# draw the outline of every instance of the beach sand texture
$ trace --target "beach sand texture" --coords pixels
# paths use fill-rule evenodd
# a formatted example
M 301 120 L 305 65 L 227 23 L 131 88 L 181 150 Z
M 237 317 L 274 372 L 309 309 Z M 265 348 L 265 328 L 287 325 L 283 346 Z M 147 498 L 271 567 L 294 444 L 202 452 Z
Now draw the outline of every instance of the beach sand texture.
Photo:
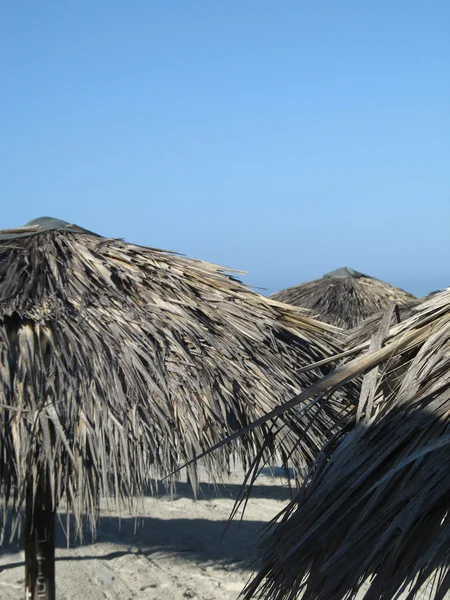
M 195 502 L 187 483 L 179 483 L 173 498 L 162 493 L 156 497 L 147 497 L 136 505 L 137 522 L 134 515 L 123 514 L 119 521 L 117 511 L 108 510 L 107 503 L 103 502 L 96 540 L 92 544 L 88 533 L 84 544 L 74 543 L 68 550 L 62 527 L 66 523 L 64 514 L 58 529 L 56 559 L 57 600 L 220 600 L 236 600 L 252 572 L 257 555 L 257 543 L 261 530 L 290 500 L 290 492 L 287 480 L 266 470 L 259 478 L 245 512 L 243 520 L 235 519 L 220 542 L 242 480 L 244 471 L 237 469 L 220 489 L 218 496 L 212 485 L 203 484 L 200 498 Z M 24 557 L 18 545 L 6 544 L 0 549 L 0 599 L 15 600 L 24 598 Z

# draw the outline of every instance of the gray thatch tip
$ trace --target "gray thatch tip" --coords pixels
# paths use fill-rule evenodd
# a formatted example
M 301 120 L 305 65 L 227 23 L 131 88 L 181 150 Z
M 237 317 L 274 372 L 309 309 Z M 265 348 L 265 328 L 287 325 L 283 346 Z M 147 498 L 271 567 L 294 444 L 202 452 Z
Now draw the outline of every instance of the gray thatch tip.
M 369 277 L 362 273 L 347 267 L 342 267 L 331 272 L 324 274 L 322 278 L 331 278 L 335 277 L 346 278 L 352 278 Z
M 23 226 L 18 228 L 5 230 L 0 230 L 0 240 L 4 240 L 35 235 L 46 231 L 57 230 L 61 230 L 79 233 L 89 233 L 95 235 L 91 232 L 76 225 L 63 220 L 45 216 L 31 220 Z
M 42 216 L 44 217 L 39 217 L 28 222 L 23 227 L 39 226 L 41 231 L 51 230 L 56 229 L 68 229 L 73 225 L 63 220 L 46 216 Z

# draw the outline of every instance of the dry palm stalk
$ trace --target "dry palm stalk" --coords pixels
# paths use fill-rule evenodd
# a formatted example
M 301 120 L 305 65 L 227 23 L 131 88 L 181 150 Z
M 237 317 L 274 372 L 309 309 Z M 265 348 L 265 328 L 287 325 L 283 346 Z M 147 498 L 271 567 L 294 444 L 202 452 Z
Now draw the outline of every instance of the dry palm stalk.
M 386 312 L 386 309 L 363 320 L 359 325 L 352 329 L 348 330 L 347 335 L 346 346 L 350 349 L 371 339 L 378 331 L 382 320 Z M 392 327 L 408 319 L 416 313 L 416 308 L 421 306 L 424 299 L 415 299 L 405 304 L 396 304 L 392 313 L 390 324 Z

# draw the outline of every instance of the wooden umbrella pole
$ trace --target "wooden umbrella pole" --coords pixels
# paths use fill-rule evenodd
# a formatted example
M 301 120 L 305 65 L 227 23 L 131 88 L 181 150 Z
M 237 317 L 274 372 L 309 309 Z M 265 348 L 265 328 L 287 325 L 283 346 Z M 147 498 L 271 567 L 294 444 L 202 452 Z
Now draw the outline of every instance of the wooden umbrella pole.
M 55 529 L 56 513 L 52 508 L 50 489 L 48 483 L 39 485 L 33 499 L 33 482 L 29 481 L 27 492 L 24 538 L 25 562 L 25 600 L 55 600 Z

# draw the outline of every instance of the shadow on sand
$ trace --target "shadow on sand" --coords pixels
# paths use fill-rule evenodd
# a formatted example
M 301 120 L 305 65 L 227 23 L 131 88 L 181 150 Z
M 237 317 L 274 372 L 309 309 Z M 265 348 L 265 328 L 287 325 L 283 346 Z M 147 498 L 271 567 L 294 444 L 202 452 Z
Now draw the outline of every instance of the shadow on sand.
M 71 561 L 83 561 L 95 559 L 111 560 L 132 554 L 150 559 L 153 554 L 162 553 L 181 556 L 196 563 L 207 563 L 211 561 L 232 567 L 248 567 L 255 561 L 257 554 L 257 544 L 263 530 L 267 524 L 262 521 L 234 521 L 229 524 L 226 520 L 192 519 L 181 518 L 164 519 L 145 517 L 136 518 L 132 517 L 121 518 L 105 516 L 100 518 L 95 540 L 91 541 L 87 533 L 84 545 L 77 542 L 69 544 L 71 548 L 85 547 L 85 552 L 82 556 L 78 553 L 71 556 L 56 556 L 56 562 Z M 124 548 L 104 554 L 90 551 L 91 544 L 107 544 L 119 544 Z M 66 548 L 67 544 L 63 528 L 58 523 L 56 538 L 57 548 Z M 3 545 L 0 555 L 16 553 L 22 549 L 19 543 Z M 0 571 L 24 566 L 24 561 L 1 564 Z
M 70 548 L 84 547 L 83 556 L 78 553 L 71 556 L 57 556 L 56 561 L 80 561 L 96 559 L 111 560 L 132 554 L 146 556 L 150 561 L 153 554 L 162 553 L 181 556 L 196 563 L 213 562 L 233 566 L 248 567 L 256 560 L 258 542 L 261 536 L 267 530 L 268 524 L 263 521 L 245 520 L 245 513 L 243 520 L 237 518 L 231 522 L 225 519 L 216 520 L 205 518 L 172 518 L 164 519 L 142 516 L 138 517 L 128 516 L 120 518 L 113 516 L 100 516 L 95 539 L 91 535 L 86 524 L 86 533 L 83 543 L 71 539 Z M 200 487 L 199 502 L 211 502 L 214 512 L 214 500 L 218 498 L 228 498 L 235 499 L 242 490 L 241 484 L 223 484 L 217 485 L 202 483 Z M 264 485 L 258 484 L 253 487 L 251 499 L 290 500 L 294 491 L 287 485 Z M 171 497 L 174 503 L 183 498 L 194 499 L 190 484 L 179 481 Z M 57 524 L 56 541 L 57 548 L 68 548 L 64 529 L 67 516 L 63 514 Z M 126 547 L 104 554 L 90 551 L 91 544 L 115 544 Z M 22 549 L 22 544 L 15 542 L 3 545 L 0 549 L 0 557 L 9 554 L 18 554 Z M 25 565 L 22 561 L 0 565 L 0 571 Z M 161 484 L 155 497 L 168 498 L 168 493 Z M 70 530 L 74 531 L 73 518 Z
M 278 485 L 271 485 L 255 484 L 252 489 L 251 494 L 251 498 L 256 499 L 264 499 L 284 501 L 290 501 L 295 495 L 296 489 L 294 484 L 280 484 Z M 197 500 L 212 500 L 216 498 L 227 498 L 236 500 L 242 491 L 242 487 L 241 483 L 211 484 L 205 483 L 201 483 Z M 171 497 L 175 502 L 178 498 L 195 499 L 191 485 L 185 482 L 177 482 L 172 492 L 169 488 L 164 486 L 163 482 L 157 481 L 157 492 L 153 494 L 156 497 Z

